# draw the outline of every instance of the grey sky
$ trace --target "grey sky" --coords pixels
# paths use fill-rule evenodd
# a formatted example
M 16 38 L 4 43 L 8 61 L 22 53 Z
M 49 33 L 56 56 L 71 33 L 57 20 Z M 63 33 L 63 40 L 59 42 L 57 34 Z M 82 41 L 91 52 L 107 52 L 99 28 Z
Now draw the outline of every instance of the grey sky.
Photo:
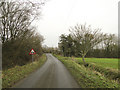
M 38 32 L 44 36 L 45 40 L 43 44 L 44 45 L 46 45 L 50 47 L 56 47 L 58 44 L 59 40 L 59 36 L 62 34 L 69 34 L 69 30 L 68 30 L 70 26 L 73 26 L 77 24 L 82 24 L 87 23 L 87 25 L 91 25 L 93 29 L 95 28 L 99 28 L 103 29 L 100 31 L 107 33 L 117 34 L 118 32 L 118 1 L 120 0 L 49 0 L 43 8 L 42 11 L 42 15 L 40 19 L 34 22 L 34 26 L 35 24 L 37 27 Z

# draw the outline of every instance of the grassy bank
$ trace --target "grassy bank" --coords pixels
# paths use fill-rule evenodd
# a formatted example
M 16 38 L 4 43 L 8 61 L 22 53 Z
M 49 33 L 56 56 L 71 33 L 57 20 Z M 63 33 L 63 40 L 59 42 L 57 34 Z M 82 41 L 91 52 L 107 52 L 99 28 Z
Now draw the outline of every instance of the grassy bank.
M 120 70 L 119 72 L 118 70 L 118 59 L 108 58 L 85 58 L 86 61 L 89 65 L 87 68 L 91 69 L 100 73 L 107 78 L 115 80 L 118 80 L 116 81 L 120 80 L 120 77 L 119 79 L 120 75 L 119 73 L 118 75 L 118 72 L 120 73 Z M 75 62 L 76 62 L 81 65 L 83 65 L 83 62 L 81 58 L 74 58 Z
M 76 80 L 80 86 L 80 87 L 85 88 L 117 88 L 118 86 L 118 81 L 116 80 L 110 79 L 105 77 L 104 74 L 103 74 L 100 72 L 99 72 L 92 68 L 86 67 L 85 68 L 83 64 L 80 64 L 76 63 L 77 61 L 71 59 L 73 58 L 68 57 L 64 57 L 56 55 L 55 55 L 59 60 L 63 62 L 63 63 L 71 73 Z
M 2 87 L 5 88 L 11 87 L 13 85 L 20 80 L 25 77 L 32 72 L 44 64 L 46 60 L 46 55 L 44 54 L 32 63 L 29 63 L 25 65 L 21 66 L 16 66 L 13 68 L 11 68 L 7 70 L 2 71 Z

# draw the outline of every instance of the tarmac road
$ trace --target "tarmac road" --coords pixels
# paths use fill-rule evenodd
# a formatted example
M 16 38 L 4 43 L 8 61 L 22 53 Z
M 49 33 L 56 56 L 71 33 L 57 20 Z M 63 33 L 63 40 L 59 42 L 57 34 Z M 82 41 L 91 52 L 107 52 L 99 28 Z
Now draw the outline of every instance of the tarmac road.
M 56 58 L 52 55 L 50 54 L 46 54 L 47 58 L 47 60 L 43 66 L 34 72 L 29 75 L 27 75 L 29 76 L 25 78 L 13 86 L 12 88 L 79 88 L 79 86 L 71 75 L 63 64 Z

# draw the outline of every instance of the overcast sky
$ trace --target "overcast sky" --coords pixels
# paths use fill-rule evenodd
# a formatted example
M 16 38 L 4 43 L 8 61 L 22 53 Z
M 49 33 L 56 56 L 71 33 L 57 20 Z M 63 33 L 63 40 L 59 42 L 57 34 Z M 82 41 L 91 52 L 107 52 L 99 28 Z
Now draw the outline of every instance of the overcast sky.
M 92 28 L 99 28 L 103 29 L 101 31 L 105 33 L 109 33 L 116 34 L 118 33 L 118 1 L 120 0 L 49 0 L 42 9 L 42 14 L 41 18 L 34 22 L 34 26 L 35 24 L 37 26 L 37 30 L 40 34 L 44 36 L 45 40 L 43 44 L 44 45 L 46 45 L 50 47 L 57 47 L 58 45 L 59 40 L 59 36 L 62 34 L 69 34 L 69 30 L 68 30 L 70 26 L 73 26 L 77 24 L 83 24 L 87 23 L 87 25 L 91 25 Z

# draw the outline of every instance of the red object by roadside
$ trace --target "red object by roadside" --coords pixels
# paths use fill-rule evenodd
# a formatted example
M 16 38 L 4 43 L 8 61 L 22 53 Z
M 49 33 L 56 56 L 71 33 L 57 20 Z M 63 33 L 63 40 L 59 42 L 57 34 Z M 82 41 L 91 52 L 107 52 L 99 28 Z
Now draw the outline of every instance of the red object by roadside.
M 36 53 L 33 48 L 32 48 L 29 54 L 30 55 L 36 54 Z

